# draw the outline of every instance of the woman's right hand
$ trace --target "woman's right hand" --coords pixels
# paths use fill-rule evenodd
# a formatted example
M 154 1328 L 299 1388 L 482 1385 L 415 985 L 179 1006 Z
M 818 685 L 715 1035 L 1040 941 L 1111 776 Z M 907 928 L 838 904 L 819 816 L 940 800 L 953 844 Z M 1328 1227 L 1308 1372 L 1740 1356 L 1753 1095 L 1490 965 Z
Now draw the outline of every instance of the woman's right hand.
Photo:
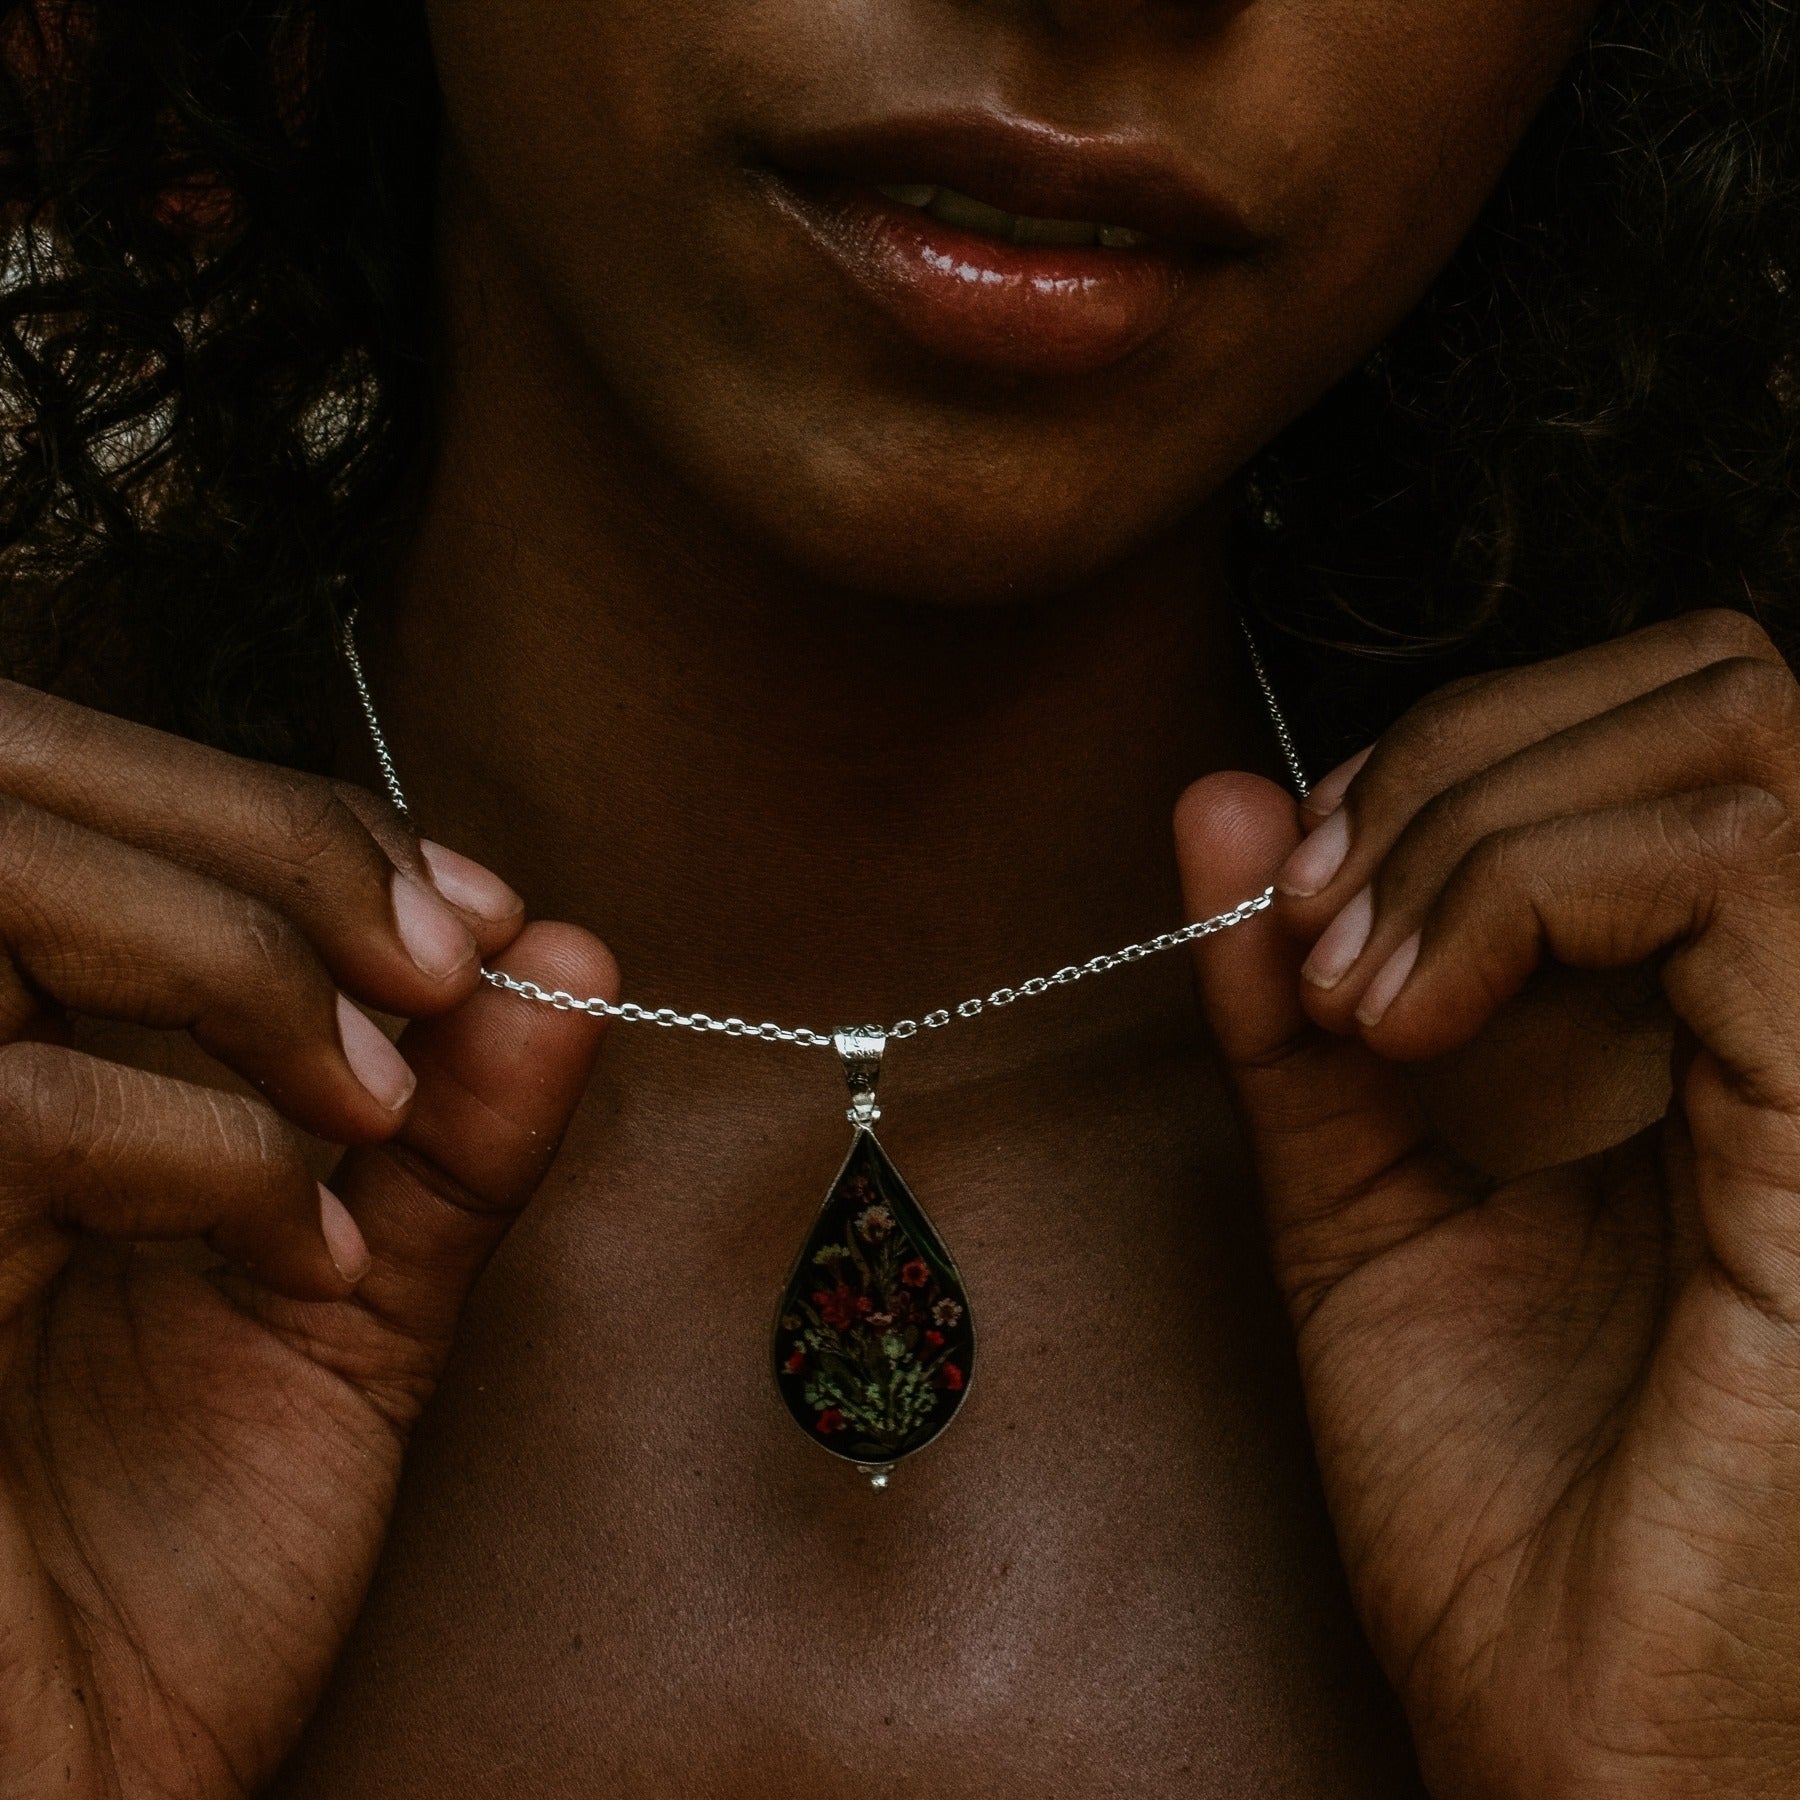
M 0 682 L 0 1595 L 0 1795 L 242 1797 L 270 1775 L 307 1718 L 360 1603 L 386 1528 L 409 1429 L 436 1382 L 466 1290 L 541 1177 L 586 1083 L 601 1028 L 593 1017 L 524 1004 L 479 982 L 482 961 L 572 992 L 616 994 L 616 971 L 602 944 L 573 927 L 526 923 L 518 898 L 483 869 L 414 839 L 391 807 L 346 785 L 267 768 Z M 75 1015 L 184 1031 L 255 1093 L 194 1085 L 78 1052 L 67 1025 Z M 301 1133 L 352 1147 L 325 1190 L 308 1169 Z M 358 1005 L 414 1020 L 396 1051 Z M 205 1239 L 217 1256 L 174 1255 L 151 1240 Z

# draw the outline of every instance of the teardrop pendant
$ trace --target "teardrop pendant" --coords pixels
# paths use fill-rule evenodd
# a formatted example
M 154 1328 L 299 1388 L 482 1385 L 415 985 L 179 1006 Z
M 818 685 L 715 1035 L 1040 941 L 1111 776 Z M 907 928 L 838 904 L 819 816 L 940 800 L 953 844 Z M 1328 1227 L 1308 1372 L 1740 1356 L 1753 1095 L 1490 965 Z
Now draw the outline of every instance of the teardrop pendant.
M 864 1032 L 837 1036 L 854 1099 L 849 1115 L 856 1135 L 796 1261 L 778 1310 L 773 1346 L 775 1382 L 790 1415 L 815 1443 L 864 1469 L 874 1486 L 884 1488 L 895 1464 L 930 1444 L 957 1416 L 973 1376 L 974 1334 L 967 1293 L 949 1251 L 874 1134 L 874 1087 L 885 1042 L 880 1033 Z

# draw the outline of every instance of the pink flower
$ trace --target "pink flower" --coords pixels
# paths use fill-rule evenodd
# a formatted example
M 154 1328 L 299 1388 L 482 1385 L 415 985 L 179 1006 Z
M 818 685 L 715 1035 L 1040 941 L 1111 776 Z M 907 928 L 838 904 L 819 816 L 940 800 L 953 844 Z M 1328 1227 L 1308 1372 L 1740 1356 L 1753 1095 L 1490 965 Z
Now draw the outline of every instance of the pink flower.
M 935 1324 L 945 1327 L 953 1327 L 962 1319 L 963 1307 L 953 1299 L 945 1298 L 939 1300 L 932 1309 L 932 1317 Z

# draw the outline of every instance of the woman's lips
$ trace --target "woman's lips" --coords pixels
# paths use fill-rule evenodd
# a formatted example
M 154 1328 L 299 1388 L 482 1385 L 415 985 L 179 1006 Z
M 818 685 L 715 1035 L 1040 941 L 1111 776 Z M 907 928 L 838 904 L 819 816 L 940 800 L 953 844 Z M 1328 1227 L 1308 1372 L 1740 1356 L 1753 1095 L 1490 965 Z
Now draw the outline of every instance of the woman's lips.
M 1112 366 L 1148 341 L 1169 321 L 1183 288 L 1191 260 L 1156 248 L 1108 249 L 1010 243 L 960 228 L 858 183 L 776 178 L 775 198 L 812 239 L 901 330 L 926 349 L 955 361 L 1013 375 L 1068 377 Z

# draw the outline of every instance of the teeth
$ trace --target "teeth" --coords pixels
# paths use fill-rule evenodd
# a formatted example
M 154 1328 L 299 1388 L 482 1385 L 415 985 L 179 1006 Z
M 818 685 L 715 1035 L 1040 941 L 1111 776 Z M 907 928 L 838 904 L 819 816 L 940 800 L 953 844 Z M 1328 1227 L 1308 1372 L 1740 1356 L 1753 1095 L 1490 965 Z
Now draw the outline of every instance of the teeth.
M 1033 244 L 1081 247 L 1092 247 L 1097 240 L 1098 228 L 1090 223 L 1049 220 L 1020 216 L 1014 221 L 1011 233 L 1012 241 L 1019 244 Z
M 1015 225 L 1015 216 L 950 189 L 940 189 L 927 210 L 941 222 L 992 237 L 1010 239 Z
M 921 209 L 928 207 L 940 191 L 934 186 L 919 184 L 881 185 L 877 191 L 900 204 Z
M 878 191 L 896 203 L 927 212 L 941 222 L 1001 241 L 1025 245 L 1135 249 L 1152 242 L 1148 234 L 1124 227 L 1015 215 L 948 188 L 925 184 L 880 184 Z

